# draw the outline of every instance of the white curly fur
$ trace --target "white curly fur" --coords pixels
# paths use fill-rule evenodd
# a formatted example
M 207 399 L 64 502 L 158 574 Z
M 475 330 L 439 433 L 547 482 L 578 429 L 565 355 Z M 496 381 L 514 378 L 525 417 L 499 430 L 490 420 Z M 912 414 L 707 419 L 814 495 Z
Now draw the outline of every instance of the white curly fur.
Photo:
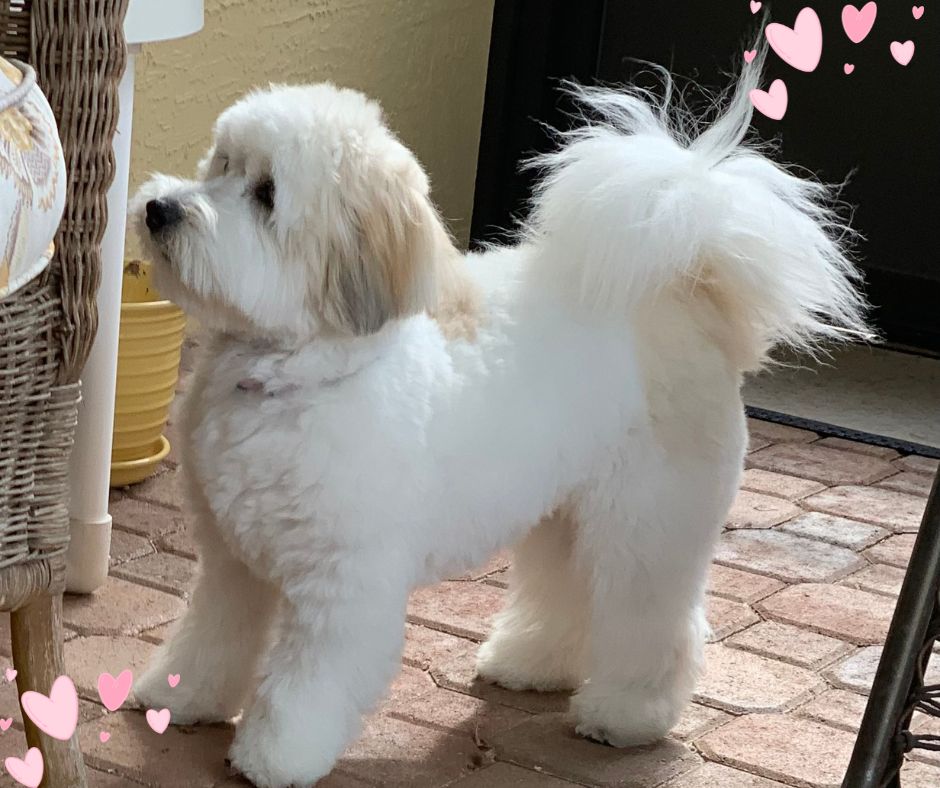
M 384 126 L 379 108 L 359 94 L 325 85 L 254 92 L 223 114 L 197 181 L 155 176 L 133 206 L 165 292 L 194 313 L 213 335 L 184 404 L 183 471 L 201 567 L 188 612 L 135 689 L 141 703 L 171 709 L 175 723 L 227 719 L 244 710 L 230 755 L 235 766 L 259 786 L 309 785 L 328 773 L 399 669 L 409 591 L 481 563 L 500 547 L 517 546 L 508 600 L 478 658 L 481 676 L 517 689 L 576 688 L 571 707 L 579 733 L 620 746 L 653 741 L 674 726 L 694 687 L 706 630 L 703 606 L 707 566 L 740 478 L 747 435 L 739 391 L 743 371 L 759 365 L 775 342 L 811 347 L 819 338 L 864 336 L 854 269 L 839 247 L 840 224 L 823 206 L 826 189 L 789 173 L 741 143 L 751 116 L 745 93 L 757 80 L 756 70 L 745 76 L 727 114 L 699 135 L 682 132 L 666 107 L 635 91 L 584 90 L 579 93 L 592 119 L 539 164 L 546 172 L 519 244 L 461 258 L 451 245 L 428 198 L 428 182 L 416 160 Z M 155 198 L 177 203 L 183 219 L 153 233 L 145 225 L 146 204 Z M 448 337 L 435 317 L 456 291 L 472 330 Z M 266 209 L 255 188 L 271 178 L 275 205 Z M 185 677 L 174 690 L 165 683 L 168 672 Z

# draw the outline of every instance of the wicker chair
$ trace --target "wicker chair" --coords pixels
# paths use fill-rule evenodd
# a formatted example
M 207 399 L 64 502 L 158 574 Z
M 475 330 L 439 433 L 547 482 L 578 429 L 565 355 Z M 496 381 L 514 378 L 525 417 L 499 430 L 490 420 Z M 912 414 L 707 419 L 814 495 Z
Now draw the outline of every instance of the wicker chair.
M 12 649 L 19 693 L 31 689 L 47 694 L 55 678 L 64 673 L 62 642 L 62 599 L 69 532 L 67 501 L 68 464 L 77 417 L 79 377 L 96 331 L 95 297 L 100 277 L 100 244 L 106 224 L 106 194 L 115 170 L 111 144 L 117 120 L 117 86 L 124 69 L 126 55 L 122 27 L 128 0 L 0 0 L 0 55 L 31 63 L 56 117 L 68 171 L 65 214 L 56 238 L 56 255 L 42 276 L 0 303 L 0 610 L 11 611 Z M 76 735 L 64 743 L 44 734 L 24 715 L 27 741 L 42 751 L 46 768 L 42 785 L 54 788 L 87 785 Z

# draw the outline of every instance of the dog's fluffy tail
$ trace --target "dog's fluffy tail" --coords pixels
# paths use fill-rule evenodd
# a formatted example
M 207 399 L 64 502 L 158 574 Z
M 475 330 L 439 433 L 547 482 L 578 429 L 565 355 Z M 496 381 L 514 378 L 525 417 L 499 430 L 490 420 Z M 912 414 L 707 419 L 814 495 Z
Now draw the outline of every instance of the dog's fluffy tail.
M 573 292 L 587 308 L 622 311 L 656 295 L 662 288 L 682 280 L 712 298 L 736 335 L 735 344 L 744 348 L 741 368 L 757 367 L 777 343 L 812 350 L 824 339 L 869 338 L 864 319 L 865 303 L 856 288 L 859 275 L 842 246 L 849 231 L 830 206 L 831 190 L 818 182 L 791 174 L 745 141 L 753 111 L 748 93 L 759 84 L 763 52 L 740 78 L 733 96 L 714 122 L 703 129 L 672 96 L 672 82 L 664 71 L 665 98 L 659 99 L 640 89 L 571 88 L 588 118 L 583 126 L 565 135 L 560 149 L 533 161 L 544 173 L 534 197 L 532 214 L 523 231 L 536 247 L 540 267 L 536 276 L 549 276 Z

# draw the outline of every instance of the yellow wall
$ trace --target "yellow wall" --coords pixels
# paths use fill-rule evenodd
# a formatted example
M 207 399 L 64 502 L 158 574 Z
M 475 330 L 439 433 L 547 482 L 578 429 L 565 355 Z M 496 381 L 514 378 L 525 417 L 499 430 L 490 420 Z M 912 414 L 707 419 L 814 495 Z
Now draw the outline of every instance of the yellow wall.
M 364 91 L 382 103 L 391 125 L 416 153 L 430 174 L 434 198 L 460 241 L 465 244 L 469 230 L 490 33 L 493 0 L 206 0 L 205 29 L 189 39 L 146 46 L 138 59 L 131 180 L 132 189 L 154 170 L 190 176 L 207 144 L 210 127 L 218 113 L 252 86 L 273 82 L 308 82 L 328 80 Z

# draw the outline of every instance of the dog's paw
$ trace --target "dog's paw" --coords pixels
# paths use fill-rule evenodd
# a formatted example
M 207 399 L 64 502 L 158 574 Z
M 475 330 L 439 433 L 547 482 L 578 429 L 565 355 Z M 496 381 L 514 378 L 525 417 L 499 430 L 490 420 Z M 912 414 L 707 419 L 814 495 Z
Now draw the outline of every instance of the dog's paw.
M 142 709 L 170 709 L 172 723 L 182 725 L 223 722 L 229 721 L 238 714 L 240 710 L 225 706 L 218 694 L 213 695 L 199 690 L 204 689 L 202 684 L 191 690 L 181 684 L 170 688 L 167 673 L 153 671 L 145 673 L 134 685 L 132 701 Z
M 275 764 L 270 763 L 258 746 L 238 731 L 234 741 L 226 759 L 226 764 L 230 773 L 241 777 L 249 781 L 258 788 L 287 788 L 291 783 L 280 773 Z
M 575 730 L 578 735 L 594 743 L 615 748 L 627 748 L 651 743 L 662 737 L 658 736 L 638 736 L 632 733 L 616 732 L 600 725 L 588 723 L 581 723 L 576 725 Z
M 476 671 L 477 678 L 485 683 L 494 684 L 509 690 L 516 691 L 559 692 L 570 691 L 576 688 L 576 679 L 569 676 L 550 673 L 545 674 L 530 672 L 526 672 L 478 663 Z
M 225 758 L 225 771 L 229 778 L 237 780 L 246 785 L 250 785 L 256 788 L 271 788 L 272 783 L 262 782 L 260 775 L 254 776 L 245 771 L 233 761 L 232 753 L 230 752 L 228 757 Z
M 572 712 L 576 721 L 576 734 L 596 742 L 619 748 L 633 747 L 652 743 L 665 737 L 676 723 L 681 709 L 665 697 L 650 697 L 644 692 L 633 693 L 622 688 L 613 690 L 608 694 L 603 690 L 588 684 L 572 699 Z
M 507 645 L 509 639 L 503 638 L 498 642 L 491 639 L 483 644 L 478 651 L 476 666 L 477 676 L 482 680 L 515 691 L 533 690 L 543 692 L 575 690 L 580 683 L 562 654 L 549 650 L 524 649 Z
M 330 772 L 333 766 L 333 759 L 319 756 L 315 743 L 305 739 L 301 746 L 293 746 L 283 737 L 277 736 L 270 726 L 247 719 L 238 728 L 227 759 L 230 770 L 242 776 L 259 788 L 308 788 Z

